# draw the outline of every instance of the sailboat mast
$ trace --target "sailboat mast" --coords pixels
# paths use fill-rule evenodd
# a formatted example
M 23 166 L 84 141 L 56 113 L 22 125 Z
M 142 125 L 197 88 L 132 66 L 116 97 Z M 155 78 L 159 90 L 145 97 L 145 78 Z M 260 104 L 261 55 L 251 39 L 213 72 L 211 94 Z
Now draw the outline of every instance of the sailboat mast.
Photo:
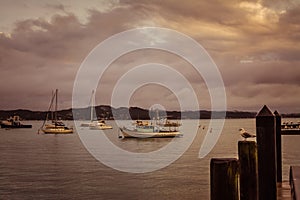
M 51 114 L 51 120 L 55 119 L 54 118 L 54 114 L 52 108 L 53 101 L 54 97 L 55 94 L 53 90 L 52 91 L 52 96 L 49 109 L 47 110 L 49 110 L 48 113 L 50 110 Z M 47 119 L 48 121 L 48 117 L 47 115 Z
M 91 114 L 90 118 L 92 122 L 93 121 L 93 117 L 94 107 L 94 101 L 95 101 L 94 97 L 95 99 L 94 90 L 92 90 L 91 104 L 91 111 L 90 116 Z
M 56 89 L 55 96 L 55 121 L 57 121 L 57 110 L 58 96 L 57 98 L 58 93 L 58 89 Z

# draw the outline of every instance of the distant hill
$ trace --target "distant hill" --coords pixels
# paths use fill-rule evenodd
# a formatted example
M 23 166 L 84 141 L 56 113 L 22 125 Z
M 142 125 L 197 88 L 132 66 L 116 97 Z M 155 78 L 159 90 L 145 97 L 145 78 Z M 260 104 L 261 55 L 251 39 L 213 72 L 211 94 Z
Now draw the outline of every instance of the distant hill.
M 98 119 L 121 119 L 125 120 L 134 119 L 148 120 L 154 116 L 157 114 L 153 112 L 155 111 L 150 112 L 146 109 L 135 107 L 125 108 L 127 107 L 114 108 L 107 105 L 100 105 L 95 108 L 97 115 Z M 212 111 L 201 110 L 199 111 L 182 111 L 184 112 L 176 111 L 168 111 L 164 112 L 159 110 L 159 116 L 166 117 L 166 116 L 171 119 L 199 119 L 199 115 L 201 119 L 210 119 L 212 115 Z M 43 120 L 46 118 L 47 112 L 43 111 L 34 111 L 19 109 L 17 110 L 0 110 L 0 120 L 5 120 L 11 116 L 18 115 L 24 120 Z M 57 112 L 59 119 L 66 120 L 73 120 L 73 118 L 77 119 L 86 120 L 90 119 L 90 107 L 85 108 L 74 109 L 72 113 L 72 109 L 62 110 Z M 234 111 L 226 111 L 226 118 L 253 118 L 256 116 L 256 112 Z M 282 114 L 283 117 L 300 118 L 300 113 L 293 113 L 291 114 Z M 213 112 L 215 118 L 219 118 L 221 112 Z

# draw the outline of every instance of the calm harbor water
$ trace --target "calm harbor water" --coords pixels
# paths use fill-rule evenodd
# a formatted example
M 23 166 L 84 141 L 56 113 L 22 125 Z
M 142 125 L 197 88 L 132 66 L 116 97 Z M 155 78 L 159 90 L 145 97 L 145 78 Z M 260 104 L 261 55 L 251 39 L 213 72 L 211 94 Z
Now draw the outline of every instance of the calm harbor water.
M 196 137 L 193 143 L 185 153 L 177 160 L 167 167 L 153 172 L 137 174 L 122 172 L 112 169 L 99 162 L 86 150 L 77 133 L 66 135 L 54 135 L 36 134 L 42 122 L 38 121 L 26 123 L 34 124 L 32 129 L 24 129 L 10 130 L 0 129 L 0 199 L 126 199 L 209 199 L 209 163 L 211 158 L 237 157 L 237 142 L 243 139 L 239 136 L 238 129 L 242 127 L 255 134 L 255 119 L 227 119 L 221 135 L 213 150 L 204 158 L 198 158 L 199 150 L 207 130 L 199 129 Z M 118 138 L 118 129 L 112 121 L 106 122 L 113 125 L 115 129 L 109 130 L 105 133 L 112 142 L 122 148 L 134 152 L 150 152 L 169 143 L 173 139 L 167 138 L 145 139 L 129 139 L 123 140 Z M 288 181 L 289 165 L 300 165 L 300 136 L 282 136 L 283 158 L 283 179 Z M 207 127 L 209 120 L 202 120 L 198 123 Z M 176 138 L 175 142 L 180 143 L 181 138 Z M 71 121 L 66 124 L 72 125 Z

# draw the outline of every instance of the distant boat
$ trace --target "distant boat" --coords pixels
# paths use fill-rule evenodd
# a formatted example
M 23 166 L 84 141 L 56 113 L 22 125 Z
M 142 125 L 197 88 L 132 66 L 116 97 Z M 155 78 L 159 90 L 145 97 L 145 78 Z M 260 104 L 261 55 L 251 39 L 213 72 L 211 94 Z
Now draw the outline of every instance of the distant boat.
M 99 120 L 94 120 L 94 115 L 93 117 L 94 112 L 94 108 L 95 94 L 94 89 L 92 92 L 90 103 L 90 109 L 91 107 L 90 116 L 90 120 L 89 122 L 85 122 L 81 124 L 81 127 L 88 127 L 92 130 L 103 130 L 112 129 L 112 126 L 106 124 L 104 120 L 98 121 Z
M 91 130 L 103 130 L 112 129 L 112 126 L 106 124 L 104 120 L 100 120 L 102 121 L 94 121 L 89 125 L 91 126 L 89 126 Z
M 300 135 L 300 122 L 295 123 L 293 122 L 283 122 L 281 126 L 281 134 L 284 135 Z
M 293 129 L 291 130 L 300 129 L 300 122 L 295 123 L 291 122 L 283 122 L 281 126 L 281 130 L 290 130 Z
M 20 118 L 19 116 L 14 116 L 7 119 L 8 120 L 1 121 L 0 126 L 1 124 L 1 128 L 32 128 L 32 125 L 26 125 L 21 123 Z
M 167 120 L 164 122 L 160 122 L 150 123 L 146 121 L 137 120 L 135 123 L 133 128 L 130 128 L 126 127 L 120 128 L 120 132 L 123 134 L 118 137 L 123 138 L 146 138 L 153 137 L 157 138 L 170 137 L 177 137 L 182 136 L 182 133 L 180 133 L 179 128 L 182 124 L 175 122 L 171 122 Z
M 57 88 L 55 92 L 52 96 L 51 101 L 46 118 L 42 126 L 41 130 L 46 134 L 66 134 L 73 133 L 73 129 L 66 126 L 62 121 L 58 120 L 57 113 L 57 104 L 58 94 L 58 90 Z M 49 114 L 51 113 L 51 123 L 46 122 L 49 120 Z M 54 103 L 54 99 L 55 101 L 54 113 L 52 110 L 51 112 Z

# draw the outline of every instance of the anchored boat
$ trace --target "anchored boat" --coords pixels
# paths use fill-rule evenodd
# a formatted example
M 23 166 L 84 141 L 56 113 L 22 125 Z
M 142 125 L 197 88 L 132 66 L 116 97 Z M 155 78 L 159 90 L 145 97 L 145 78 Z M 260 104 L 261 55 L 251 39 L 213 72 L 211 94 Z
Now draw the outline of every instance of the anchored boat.
M 20 117 L 18 116 L 14 116 L 7 119 L 8 120 L 1 121 L 0 125 L 2 129 L 3 128 L 32 128 L 32 125 L 22 124 L 20 120 Z
M 57 113 L 57 104 L 58 94 L 58 90 L 57 88 L 55 92 L 52 96 L 51 101 L 46 118 L 42 126 L 41 130 L 46 134 L 66 134 L 73 133 L 73 128 L 70 128 L 65 125 L 62 121 L 58 120 Z M 51 111 L 54 103 L 54 99 L 55 101 L 55 106 L 54 111 L 55 112 Z M 51 113 L 51 123 L 47 122 L 48 120 L 49 122 L 49 114 Z
M 295 123 L 291 122 L 283 122 L 283 124 L 281 126 L 281 134 L 284 135 L 300 135 L 300 122 Z
M 89 126 L 91 130 L 103 130 L 112 129 L 112 126 L 106 124 L 104 120 L 100 120 L 102 121 L 95 121 L 91 122 L 90 126 Z
M 99 120 L 94 120 L 94 109 L 95 93 L 93 89 L 90 102 L 91 108 L 90 116 L 90 120 L 89 122 L 85 122 L 81 124 L 81 127 L 88 127 L 92 130 L 101 130 L 112 129 L 112 126 L 106 124 L 104 120 L 98 121 Z
M 146 121 L 137 120 L 135 123 L 133 128 L 128 128 L 126 127 L 120 128 L 120 132 L 123 134 L 118 137 L 123 138 L 139 138 L 160 137 L 158 138 L 167 137 L 177 137 L 182 136 L 182 133 L 180 133 L 179 128 L 182 124 L 175 122 L 171 122 L 167 120 L 165 122 L 155 123 L 150 123 Z

